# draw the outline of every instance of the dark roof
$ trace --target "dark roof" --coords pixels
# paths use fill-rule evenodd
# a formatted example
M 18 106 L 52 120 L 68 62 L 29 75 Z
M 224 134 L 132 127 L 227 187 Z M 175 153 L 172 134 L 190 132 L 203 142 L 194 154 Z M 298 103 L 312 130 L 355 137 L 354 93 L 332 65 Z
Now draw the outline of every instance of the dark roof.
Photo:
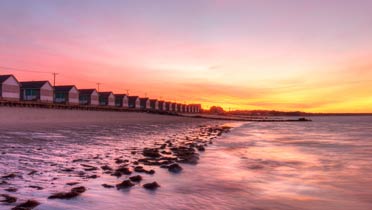
M 134 104 L 135 102 L 139 97 L 137 96 L 128 96 L 128 101 L 130 104 Z
M 143 107 L 147 107 L 147 101 L 149 101 L 149 98 L 140 98 L 140 105 Z
M 54 87 L 55 91 L 69 91 L 74 88 L 77 88 L 73 85 L 66 85 L 62 86 L 56 86 Z
M 0 75 L 0 83 L 1 83 L 5 82 L 8 78 L 12 77 L 16 78 L 12 75 Z
M 87 94 L 91 95 L 95 90 L 96 92 L 96 89 L 79 89 L 80 94 Z
M 140 98 L 140 105 L 143 107 L 147 107 L 147 101 L 149 101 L 149 98 Z
M 99 96 L 104 97 L 108 97 L 112 94 L 114 93 L 111 92 L 99 92 Z
M 21 86 L 21 88 L 28 88 L 39 89 L 47 83 L 51 86 L 52 85 L 48 82 L 50 81 L 28 81 L 26 82 L 20 82 Z
M 159 100 L 154 99 L 150 99 L 150 104 L 153 108 L 154 107 L 156 106 L 156 102 Z
M 125 94 L 114 94 L 115 97 L 124 97 L 128 95 Z

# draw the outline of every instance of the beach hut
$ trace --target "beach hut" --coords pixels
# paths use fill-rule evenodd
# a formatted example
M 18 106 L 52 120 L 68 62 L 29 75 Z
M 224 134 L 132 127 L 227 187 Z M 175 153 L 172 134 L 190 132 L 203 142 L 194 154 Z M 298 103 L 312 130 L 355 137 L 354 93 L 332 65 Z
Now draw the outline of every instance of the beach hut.
M 158 106 L 160 111 L 165 111 L 165 102 L 163 101 L 158 101 Z
M 140 98 L 137 96 L 128 96 L 128 104 L 129 108 L 140 109 Z
M 54 89 L 54 101 L 55 103 L 68 104 L 75 104 L 75 105 L 79 104 L 79 92 L 75 85 L 66 85 L 64 86 L 55 86 Z
M 186 112 L 189 113 L 191 112 L 191 105 L 186 105 Z
M 196 104 L 195 107 L 196 107 L 195 112 L 200 113 L 202 109 L 201 106 L 201 104 Z
M 159 101 L 155 99 L 150 99 L 150 106 L 152 110 L 159 110 Z
M 99 96 L 97 91 L 95 90 L 97 89 L 79 89 L 79 103 L 82 105 L 92 105 L 96 106 L 99 105 Z
M 111 107 L 115 106 L 115 97 L 113 93 L 111 92 L 100 92 L 98 93 L 99 97 L 99 105 L 102 106 L 113 106 Z
M 143 109 L 151 109 L 150 102 L 149 98 L 140 98 L 140 108 Z
M 128 102 L 128 96 L 125 94 L 116 94 L 114 95 L 115 97 L 115 106 L 120 107 L 127 108 L 129 107 Z
M 189 112 L 194 113 L 200 113 L 201 111 L 201 104 L 192 104 L 188 106 L 189 108 Z
M 186 107 L 188 107 L 185 103 L 184 108 L 184 112 L 187 113 L 188 112 L 188 108 Z
M 175 103 L 171 103 L 171 108 L 172 110 L 171 111 L 175 112 L 179 111 L 177 109 L 177 104 Z
M 192 105 L 190 103 L 188 106 L 188 113 L 192 113 Z
M 196 110 L 197 107 L 196 106 L 198 105 L 194 104 L 192 106 L 192 112 L 194 113 L 198 112 Z
M 49 81 L 29 81 L 25 82 L 20 82 L 21 88 L 21 99 L 24 101 L 37 101 L 47 103 L 53 103 L 54 95 L 53 91 L 54 93 L 53 87 L 50 83 Z
M 182 104 L 177 104 L 177 110 L 178 112 L 182 112 Z
M 181 106 L 181 112 L 185 113 L 186 111 L 186 106 L 187 105 L 183 104 Z
M 20 84 L 16 78 L 12 75 L 0 75 L 0 100 L 4 100 L 19 101 L 20 99 Z
M 171 111 L 171 103 L 169 102 L 164 102 L 163 109 L 165 111 Z

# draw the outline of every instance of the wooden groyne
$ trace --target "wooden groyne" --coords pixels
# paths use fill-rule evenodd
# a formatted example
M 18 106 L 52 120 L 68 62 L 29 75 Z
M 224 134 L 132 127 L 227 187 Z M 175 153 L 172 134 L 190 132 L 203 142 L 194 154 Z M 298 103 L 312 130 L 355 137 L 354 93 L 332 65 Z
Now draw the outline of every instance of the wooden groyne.
M 303 117 L 296 119 L 276 119 L 262 118 L 248 119 L 233 117 L 214 116 L 210 116 L 202 115 L 204 116 L 198 115 L 194 115 L 196 116 L 187 116 L 189 117 L 196 118 L 211 119 L 216 120 L 233 121 L 252 122 L 311 122 L 312 120 L 307 118 L 303 118 Z

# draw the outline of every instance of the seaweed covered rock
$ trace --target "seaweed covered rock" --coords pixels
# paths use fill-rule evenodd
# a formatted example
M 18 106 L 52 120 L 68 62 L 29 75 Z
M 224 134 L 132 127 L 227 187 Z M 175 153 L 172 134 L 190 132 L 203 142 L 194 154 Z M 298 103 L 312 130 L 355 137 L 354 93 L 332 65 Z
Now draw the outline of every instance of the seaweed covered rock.
M 118 190 L 123 189 L 129 188 L 134 186 L 134 184 L 129 180 L 125 180 L 119 184 L 116 185 L 116 187 Z
M 105 188 L 114 188 L 115 186 L 107 184 L 103 184 L 101 185 Z
M 180 165 L 175 163 L 176 164 L 172 164 L 168 166 L 168 171 L 174 173 L 178 173 L 182 171 L 183 169 Z
M 82 186 L 78 187 L 76 187 L 71 189 L 70 192 L 61 192 L 53 194 L 47 198 L 50 199 L 70 199 L 78 196 L 86 191 L 86 188 Z
M 143 185 L 144 188 L 150 190 L 155 190 L 161 186 L 156 182 L 151 182 L 153 183 L 147 183 Z
M 1 194 L 0 196 L 1 196 L 5 199 L 0 201 L 0 202 L 7 203 L 15 203 L 17 200 L 17 198 L 6 194 Z
M 30 210 L 34 208 L 39 205 L 41 204 L 38 201 L 34 200 L 29 200 L 25 202 L 20 204 L 13 208 L 11 209 L 14 210 Z
M 158 149 L 156 148 L 144 148 L 142 154 L 143 156 L 147 157 L 156 158 L 161 156 Z
M 136 182 L 140 182 L 142 180 L 142 176 L 138 175 L 134 176 L 133 176 L 129 178 L 130 180 L 131 181 Z

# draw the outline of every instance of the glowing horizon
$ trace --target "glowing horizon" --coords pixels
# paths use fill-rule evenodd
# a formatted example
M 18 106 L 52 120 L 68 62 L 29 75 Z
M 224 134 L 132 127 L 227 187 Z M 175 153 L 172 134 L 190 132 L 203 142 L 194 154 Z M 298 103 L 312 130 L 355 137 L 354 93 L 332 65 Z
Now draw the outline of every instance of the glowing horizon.
M 69 0 L 61 1 L 53 0 L 47 1 L 31 0 L 26 2 L 0 1 L 0 66 L 49 72 L 59 72 L 56 85 L 73 84 L 80 88 L 96 88 L 96 82 L 102 83 L 101 90 L 124 94 L 128 88 L 130 94 L 191 104 L 201 103 L 204 109 L 214 105 L 233 110 L 240 109 L 322 112 L 372 113 L 372 12 L 372 2 L 367 0 L 350 1 L 346 0 L 311 1 L 237 0 L 201 0 L 179 1 L 169 0 L 147 1 L 143 0 L 75 1 Z M 16 71 L 0 68 L 0 74 L 14 74 L 20 81 L 31 80 L 52 80 L 52 74 Z

